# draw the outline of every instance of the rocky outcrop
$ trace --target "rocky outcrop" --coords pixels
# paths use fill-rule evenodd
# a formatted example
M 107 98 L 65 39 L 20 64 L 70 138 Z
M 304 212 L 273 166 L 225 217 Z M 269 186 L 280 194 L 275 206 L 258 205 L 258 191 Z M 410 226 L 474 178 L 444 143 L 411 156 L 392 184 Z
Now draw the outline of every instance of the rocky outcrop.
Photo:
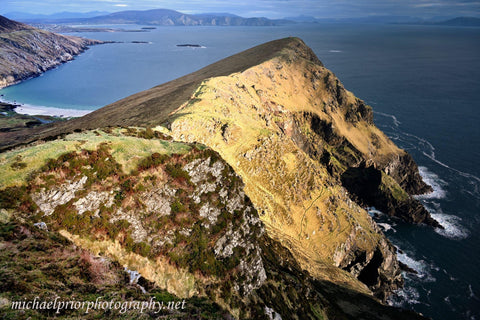
M 433 191 L 432 187 L 426 184 L 422 179 L 419 173 L 418 167 L 411 156 L 407 153 L 406 153 L 391 160 L 383 169 L 385 173 L 393 178 L 408 194 L 412 195 L 416 195 L 423 194 Z
M 104 43 L 102 41 L 85 39 L 77 37 L 61 35 L 38 29 L 10 20 L 0 15 L 0 88 L 8 86 L 29 78 L 37 76 L 44 72 L 72 59 L 77 55 L 84 51 L 91 45 Z
M 399 185 L 394 179 L 383 171 L 375 168 L 374 166 L 367 167 L 363 164 L 358 167 L 351 167 L 341 174 L 341 178 L 342 184 L 352 195 L 358 202 L 366 206 L 372 206 L 381 211 L 389 215 L 398 217 L 409 223 L 424 223 L 434 227 L 443 228 L 438 222 L 431 217 L 429 213 L 418 200 L 414 198 L 403 189 Z
M 243 183 L 234 171 L 213 150 L 181 144 L 182 153 L 172 155 L 155 153 L 139 160 L 137 170 L 129 175 L 123 173 L 106 144 L 100 144 L 98 149 L 70 153 L 50 161 L 32 176 L 27 188 L 19 194 L 19 189 L 11 188 L 0 191 L 0 200 L 11 195 L 15 199 L 24 199 L 31 204 L 22 209 L 13 204 L 10 209 L 19 210 L 24 219 L 31 220 L 38 216 L 49 230 L 57 230 L 80 246 L 96 254 L 104 254 L 132 270 L 136 270 L 159 287 L 183 298 L 211 295 L 219 291 L 231 297 L 234 289 L 233 300 L 243 301 L 243 296 L 249 296 L 266 281 L 266 273 L 263 263 L 260 241 L 264 228 L 255 209 L 243 190 Z M 239 312 L 235 306 L 217 300 L 234 313 Z M 162 141 L 164 146 L 169 146 L 168 141 Z M 2 206 L 6 205 L 5 201 L 0 201 Z
M 417 199 L 413 195 L 426 193 L 432 190 L 421 178 L 416 164 L 410 155 L 403 150 L 399 150 L 385 154 L 376 154 L 376 149 L 385 148 L 385 143 L 381 143 L 381 138 L 375 132 L 370 133 L 371 137 L 370 148 L 367 153 L 361 151 L 355 145 L 354 140 L 340 134 L 336 129 L 333 121 L 320 118 L 318 114 L 310 112 L 303 112 L 294 116 L 294 120 L 290 135 L 297 145 L 305 152 L 325 166 L 331 175 L 340 181 L 358 203 L 364 206 L 373 206 L 389 215 L 398 217 L 410 223 L 424 223 L 436 227 L 441 227 Z M 348 104 L 345 108 L 345 122 L 351 122 L 354 127 L 363 122 L 373 127 L 373 114 L 371 108 L 358 99 L 352 104 Z M 340 85 L 336 84 L 331 94 L 336 96 L 338 101 L 343 101 Z M 332 84 L 326 87 L 333 88 Z

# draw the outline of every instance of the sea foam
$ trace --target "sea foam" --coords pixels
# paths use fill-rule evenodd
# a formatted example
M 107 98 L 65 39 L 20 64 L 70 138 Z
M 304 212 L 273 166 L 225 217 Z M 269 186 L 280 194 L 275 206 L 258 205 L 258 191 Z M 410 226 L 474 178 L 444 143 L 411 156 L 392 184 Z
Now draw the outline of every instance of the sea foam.
M 440 179 L 436 173 L 430 172 L 428 168 L 423 166 L 419 166 L 419 172 L 424 182 L 431 186 L 433 189 L 433 191 L 429 193 L 415 196 L 415 198 L 420 199 L 440 199 L 445 198 L 447 193 L 444 188 L 447 184 L 444 180 Z
M 15 108 L 15 112 L 19 114 L 36 115 L 56 116 L 59 117 L 80 117 L 85 115 L 95 110 L 64 109 L 51 107 L 38 106 L 28 105 L 24 104 Z
M 433 282 L 436 280 L 429 271 L 436 268 L 436 267 L 432 265 L 428 265 L 424 260 L 416 260 L 400 249 L 397 253 L 397 259 L 403 263 L 417 272 L 414 276 L 419 280 L 425 282 Z
M 390 224 L 386 223 L 378 223 L 377 221 L 377 225 L 380 227 L 381 227 L 384 232 L 393 231 L 395 233 L 396 231 Z
M 439 234 L 448 238 L 457 240 L 466 239 L 469 235 L 469 231 L 464 227 L 463 227 L 461 223 L 462 219 L 456 216 L 442 213 L 432 213 L 431 211 L 431 216 L 442 225 L 445 229 L 436 228 L 435 231 Z

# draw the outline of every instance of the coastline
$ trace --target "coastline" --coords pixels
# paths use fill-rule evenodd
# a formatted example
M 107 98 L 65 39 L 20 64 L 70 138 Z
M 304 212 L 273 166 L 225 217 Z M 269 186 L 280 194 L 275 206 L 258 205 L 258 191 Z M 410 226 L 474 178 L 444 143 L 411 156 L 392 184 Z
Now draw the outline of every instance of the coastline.
M 85 115 L 95 110 L 88 110 L 66 109 L 40 106 L 26 105 L 20 105 L 15 108 L 14 111 L 19 114 L 26 115 L 40 115 L 57 117 L 62 118 L 80 117 Z
M 12 107 L 12 111 L 20 115 L 24 115 L 37 116 L 39 115 L 44 116 L 48 116 L 62 118 L 80 117 L 85 115 L 95 110 L 70 109 L 67 109 L 51 107 L 34 105 L 26 104 L 21 104 L 13 102 L 0 98 L 0 103 L 9 105 Z

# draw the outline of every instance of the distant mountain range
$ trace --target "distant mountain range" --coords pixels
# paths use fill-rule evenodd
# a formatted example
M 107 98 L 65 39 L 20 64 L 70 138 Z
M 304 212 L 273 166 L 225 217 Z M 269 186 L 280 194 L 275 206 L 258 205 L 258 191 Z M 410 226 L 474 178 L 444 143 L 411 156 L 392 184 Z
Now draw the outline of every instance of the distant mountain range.
M 305 15 L 286 17 L 282 19 L 270 19 L 263 17 L 246 18 L 234 14 L 222 12 L 215 12 L 196 14 L 186 14 L 178 11 L 167 9 L 153 9 L 143 11 L 133 10 L 110 13 L 101 11 L 94 11 L 83 13 L 63 12 L 47 15 L 16 12 L 5 13 L 5 17 L 26 23 L 43 24 L 66 24 L 70 23 L 85 24 L 136 24 L 166 26 L 271 26 L 300 23 L 359 23 L 392 24 L 436 25 L 455 26 L 480 26 L 480 18 L 472 17 L 457 17 L 439 16 L 428 18 L 423 18 L 408 16 L 389 15 L 343 18 L 317 18 L 313 16 Z
M 294 23 L 286 20 L 274 20 L 262 17 L 246 18 L 227 13 L 185 14 L 174 10 L 164 9 L 152 9 L 154 10 L 139 11 L 131 10 L 105 14 L 105 13 L 96 14 L 93 12 L 82 14 L 63 13 L 46 16 L 40 15 L 32 15 L 17 13 L 6 14 L 7 17 L 14 18 L 20 21 L 28 23 L 70 23 L 93 24 L 139 24 L 150 25 L 173 26 L 273 26 L 281 24 Z
M 458 17 L 456 18 L 436 23 L 434 24 L 438 25 L 455 26 L 480 26 L 480 18 L 470 17 Z
M 355 17 L 347 18 L 318 18 L 311 16 L 303 15 L 299 15 L 301 16 L 289 17 L 284 18 L 292 21 L 304 23 L 395 23 L 416 22 L 421 20 L 415 17 L 407 16 L 390 16 L 392 15 L 378 16 Z
M 33 21 L 37 20 L 41 21 L 50 20 L 52 21 L 62 19 L 74 19 L 89 18 L 108 14 L 111 12 L 101 11 L 93 11 L 82 13 L 84 12 L 68 12 L 64 11 L 66 12 L 61 12 L 47 15 L 43 14 L 36 14 L 21 12 L 10 12 L 3 15 L 9 18 L 18 21 Z
M 312 16 L 300 15 L 301 16 L 290 17 L 286 17 L 287 20 L 302 23 L 365 23 L 388 24 L 404 24 L 427 25 L 463 26 L 480 26 L 480 18 L 470 17 L 433 17 L 427 19 L 409 16 L 394 16 L 390 15 L 380 16 L 373 16 L 350 18 L 316 18 Z

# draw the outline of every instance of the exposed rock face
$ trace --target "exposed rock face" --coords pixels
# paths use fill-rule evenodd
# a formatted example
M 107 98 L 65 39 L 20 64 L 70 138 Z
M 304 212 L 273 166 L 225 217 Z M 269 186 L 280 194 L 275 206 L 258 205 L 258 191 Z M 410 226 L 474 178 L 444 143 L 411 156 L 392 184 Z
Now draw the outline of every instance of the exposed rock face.
M 422 179 L 419 173 L 418 167 L 411 156 L 406 153 L 405 154 L 391 160 L 383 169 L 385 172 L 387 174 L 394 178 L 399 184 L 408 194 L 415 195 L 422 194 L 433 191 L 432 187 L 426 184 Z
M 97 44 L 104 43 L 102 41 L 85 39 L 71 36 L 65 36 L 34 28 L 8 19 L 0 15 L 0 88 L 14 84 L 22 80 L 39 75 L 44 72 L 60 64 L 73 59 L 77 55 L 87 49 L 87 46 Z
M 51 215 L 54 211 L 57 206 L 66 204 L 66 203 L 75 198 L 75 193 L 82 189 L 87 179 L 88 178 L 84 176 L 76 181 L 72 181 L 68 180 L 63 184 L 57 187 L 49 189 L 44 188 L 38 192 L 32 195 L 32 199 L 42 211 L 46 215 Z M 78 203 L 83 202 L 79 200 L 75 203 L 76 207 Z M 83 212 L 83 209 L 79 209 L 79 212 Z
M 372 166 L 366 168 L 363 164 L 358 167 L 352 167 L 346 170 L 341 176 L 342 185 L 356 198 L 358 202 L 369 206 L 373 206 L 377 209 L 392 216 L 399 217 L 410 223 L 424 223 L 436 227 L 441 227 L 441 225 L 431 217 L 429 213 L 418 200 L 412 197 L 401 188 L 392 177 Z
M 52 230 L 59 230 L 77 244 L 96 253 L 103 252 L 132 270 L 139 269 L 143 276 L 180 297 L 190 298 L 194 295 L 209 295 L 219 290 L 231 295 L 231 289 L 235 290 L 234 299 L 241 301 L 243 296 L 249 296 L 267 280 L 259 242 L 264 230 L 257 212 L 244 192 L 242 180 L 213 150 L 184 145 L 180 150 L 190 150 L 184 154 L 167 155 L 155 153 L 141 160 L 137 170 L 129 175 L 123 174 L 104 143 L 98 150 L 69 153 L 49 162 L 33 176 L 28 186 L 28 194 L 19 195 L 10 189 L 2 191 L 16 199 L 30 199 L 31 205 L 22 213 L 29 217 L 37 216 Z M 234 307 L 226 304 L 226 308 L 236 312 Z

